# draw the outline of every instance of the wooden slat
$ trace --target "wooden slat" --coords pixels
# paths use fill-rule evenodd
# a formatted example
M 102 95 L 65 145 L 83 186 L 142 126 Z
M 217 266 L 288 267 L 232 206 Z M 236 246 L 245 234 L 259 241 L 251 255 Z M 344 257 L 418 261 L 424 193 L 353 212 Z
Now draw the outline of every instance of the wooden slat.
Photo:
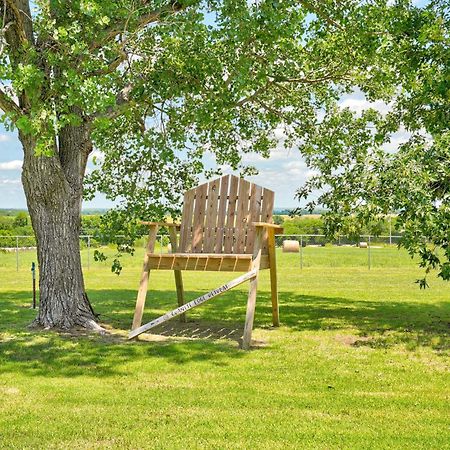
M 228 203 L 226 224 L 225 231 L 224 248 L 223 253 L 230 253 L 233 251 L 234 233 L 235 216 L 237 199 L 237 194 L 238 188 L 239 178 L 234 176 L 230 176 L 230 187 Z
M 202 271 L 217 271 L 242 272 L 248 270 L 251 265 L 251 255 L 245 254 L 241 255 L 205 254 L 152 254 L 148 256 L 148 263 L 149 269 L 158 270 L 179 270 Z M 265 268 L 269 267 L 269 260 L 267 255 L 264 255 L 261 260 L 261 268 Z
M 246 316 L 242 344 L 242 348 L 245 350 L 249 349 L 251 344 L 251 337 L 253 328 L 254 316 L 255 312 L 258 278 L 262 253 L 261 249 L 263 233 L 263 229 L 258 228 L 256 232 L 253 256 L 252 259 L 252 270 L 256 271 L 256 276 L 250 280 L 250 284 L 247 305 Z
M 210 182 L 208 186 L 208 196 L 206 204 L 205 231 L 204 237 L 203 252 L 213 252 L 215 247 L 218 204 L 219 193 L 220 189 L 220 178 Z
M 150 254 L 152 254 L 154 250 L 158 227 L 157 225 L 151 225 L 149 231 L 149 232 L 146 250 L 144 257 L 143 267 L 141 275 L 140 284 L 137 297 L 134 316 L 132 324 L 132 329 L 138 328 L 141 324 L 146 299 L 150 269 Z
M 178 305 L 181 306 L 185 303 L 184 298 L 184 290 L 181 271 L 178 270 L 174 270 L 174 274 L 177 294 Z M 178 251 L 177 238 L 176 229 L 170 226 L 169 231 L 170 240 L 172 248 L 172 253 L 177 253 Z M 186 316 L 187 315 L 183 314 L 179 317 L 181 322 L 186 322 Z
M 221 178 L 220 195 L 218 211 L 217 216 L 217 228 L 215 244 L 215 253 L 223 253 L 224 239 L 224 231 L 228 200 L 228 191 L 230 175 Z
M 195 202 L 192 233 L 192 253 L 201 253 L 203 249 L 204 227 L 206 207 L 207 192 L 208 184 L 206 183 L 197 188 L 195 196 Z
M 263 191 L 262 207 L 261 216 L 261 222 L 265 222 L 270 223 L 272 222 L 272 218 L 274 203 L 274 192 L 268 189 L 264 188 Z M 268 233 L 267 229 L 264 229 L 262 241 L 262 253 L 267 255 L 268 251 L 268 246 L 267 242 L 268 238 Z
M 193 210 L 194 206 L 195 189 L 191 189 L 185 193 L 184 198 L 183 210 L 182 215 L 181 225 L 180 240 L 179 250 L 182 252 L 189 252 L 191 249 L 192 227 Z
M 130 332 L 128 338 L 131 339 L 136 337 L 144 332 L 177 316 L 184 313 L 189 310 L 241 284 L 246 281 L 255 277 L 257 272 L 254 270 L 248 272 L 213 290 L 195 299 L 188 303 L 157 318 L 135 330 Z
M 263 191 L 262 207 L 261 214 L 261 222 L 272 223 L 272 218 L 274 203 L 274 192 L 268 189 L 264 188 Z
M 249 199 L 250 195 L 250 190 L 251 184 L 247 181 L 240 178 L 238 194 L 237 211 L 235 226 L 235 243 L 233 247 L 233 252 L 238 253 L 243 253 L 245 248 L 246 230 L 248 226 Z
M 252 254 L 254 245 L 255 237 L 255 228 L 252 223 L 259 221 L 261 216 L 262 200 L 261 198 L 262 194 L 262 187 L 252 183 L 249 211 L 249 224 L 247 230 L 247 237 L 246 242 L 245 253 Z
M 279 307 L 278 300 L 277 281 L 276 260 L 275 237 L 275 228 L 269 228 L 268 233 L 268 252 L 270 271 L 271 296 L 272 308 L 272 318 L 273 326 L 279 326 Z

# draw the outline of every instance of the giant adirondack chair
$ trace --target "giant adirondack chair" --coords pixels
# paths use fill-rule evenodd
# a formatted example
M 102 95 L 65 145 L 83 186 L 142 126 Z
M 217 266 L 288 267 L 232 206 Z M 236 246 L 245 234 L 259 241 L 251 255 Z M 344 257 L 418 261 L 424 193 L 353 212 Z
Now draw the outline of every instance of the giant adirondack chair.
M 272 214 L 274 202 L 274 192 L 232 175 L 228 175 L 201 185 L 185 193 L 181 224 L 150 222 L 144 222 L 150 229 L 138 294 L 130 339 L 177 315 L 183 320 L 186 311 L 248 280 L 250 284 L 242 345 L 245 350 L 250 346 L 254 317 L 259 270 L 270 268 L 273 326 L 279 326 L 279 315 L 275 250 L 275 234 L 282 232 L 282 228 L 272 223 Z M 178 302 L 178 308 L 142 326 L 141 322 L 146 298 L 150 270 L 174 270 Z M 184 270 L 245 272 L 245 274 L 214 290 L 190 302 L 185 305 L 182 277 L 180 272 Z M 155 241 L 159 227 L 168 227 L 172 252 L 167 254 L 154 253 Z M 177 243 L 177 230 L 180 230 L 180 239 Z

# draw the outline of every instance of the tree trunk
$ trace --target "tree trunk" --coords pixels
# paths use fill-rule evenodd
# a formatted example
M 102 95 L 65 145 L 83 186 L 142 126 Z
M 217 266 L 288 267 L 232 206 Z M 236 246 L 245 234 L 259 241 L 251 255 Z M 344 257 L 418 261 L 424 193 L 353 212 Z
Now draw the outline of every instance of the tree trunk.
M 101 329 L 96 323 L 96 318 L 85 292 L 81 263 L 79 239 L 81 223 L 82 184 L 88 155 L 92 147 L 87 127 L 68 127 L 60 133 L 53 156 L 34 156 L 35 140 L 28 135 L 20 135 L 24 150 L 24 159 L 22 179 L 28 207 L 37 242 L 40 292 L 39 312 L 34 324 L 42 327 L 67 329 L 78 326 L 94 329 Z

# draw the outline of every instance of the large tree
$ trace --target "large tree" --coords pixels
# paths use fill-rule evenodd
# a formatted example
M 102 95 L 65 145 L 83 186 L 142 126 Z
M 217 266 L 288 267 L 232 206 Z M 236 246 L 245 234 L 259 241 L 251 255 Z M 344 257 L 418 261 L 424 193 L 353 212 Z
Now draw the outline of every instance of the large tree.
M 339 61 L 333 53 L 345 40 L 345 33 L 338 34 L 329 42 L 320 38 L 324 28 L 336 26 L 326 13 L 317 10 L 323 24 L 310 29 L 307 15 L 317 9 L 312 3 L 291 1 L 274 2 L 167 0 L 76 1 L 44 0 L 33 2 L 33 12 L 27 0 L 3 0 L 1 7 L 0 104 L 6 126 L 17 129 L 24 153 L 22 181 L 37 242 L 40 279 L 40 306 L 36 324 L 46 327 L 98 326 L 85 291 L 79 251 L 80 214 L 87 160 L 95 145 L 106 153 L 105 167 L 110 167 L 114 176 L 92 177 L 94 184 L 104 185 L 116 195 L 123 191 L 135 193 L 149 217 L 161 216 L 202 168 L 202 153 L 207 151 L 215 155 L 218 163 L 229 162 L 234 168 L 239 165 L 240 153 L 251 149 L 267 155 L 274 138 L 271 132 L 280 124 L 286 127 L 287 137 L 293 122 L 308 129 L 315 121 L 317 109 L 335 95 L 329 84 L 349 77 L 349 61 L 344 51 Z
M 37 242 L 40 273 L 40 308 L 36 323 L 46 327 L 98 326 L 85 291 L 79 252 L 80 212 L 87 161 L 94 146 L 104 154 L 101 170 L 90 175 L 90 189 L 101 189 L 111 197 L 124 196 L 131 198 L 114 217 L 129 217 L 130 224 L 137 217 L 157 218 L 176 211 L 181 192 L 203 171 L 203 156 L 207 151 L 220 164 L 227 163 L 238 169 L 243 152 L 254 151 L 268 156 L 281 128 L 286 146 L 319 143 L 325 138 L 316 131 L 326 123 L 333 123 L 335 132 L 351 121 L 336 108 L 341 93 L 349 92 L 355 84 L 367 90 L 381 82 L 374 74 L 383 74 L 387 85 L 395 88 L 395 76 L 388 70 L 389 64 L 379 58 L 380 67 L 371 72 L 369 62 L 376 57 L 384 35 L 382 15 L 405 7 L 401 4 L 392 6 L 386 2 L 285 0 L 280 1 L 214 0 L 160 0 L 80 1 L 42 0 L 30 4 L 24 0 L 3 0 L 1 4 L 0 63 L 0 106 L 5 124 L 18 130 L 24 153 L 23 184 Z
M 450 4 L 447 0 L 434 0 L 419 8 L 404 0 L 378 9 L 378 29 L 367 30 L 378 42 L 376 52 L 371 55 L 371 67 L 357 83 L 371 101 L 382 100 L 386 103 L 388 113 L 384 115 L 369 109 L 358 115 L 345 108 L 326 115 L 320 126 L 316 127 L 300 147 L 309 164 L 318 173 L 297 193 L 302 199 L 312 192 L 319 192 L 317 198 L 309 203 L 310 209 L 319 204 L 330 209 L 325 216 L 327 231 L 330 235 L 342 233 L 359 233 L 362 225 L 381 220 L 391 214 L 397 214 L 396 226 L 403 235 L 400 244 L 413 256 L 417 256 L 420 265 L 425 268 L 425 276 L 417 281 L 422 288 L 428 286 L 426 274 L 436 268 L 438 276 L 445 280 L 450 279 Z M 401 130 L 407 139 L 397 149 L 387 146 L 393 134 Z

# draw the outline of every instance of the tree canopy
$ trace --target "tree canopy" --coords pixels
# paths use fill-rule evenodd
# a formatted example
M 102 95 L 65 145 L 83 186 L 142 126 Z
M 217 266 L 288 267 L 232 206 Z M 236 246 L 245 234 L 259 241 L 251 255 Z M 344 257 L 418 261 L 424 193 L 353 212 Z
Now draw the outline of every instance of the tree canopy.
M 301 149 L 311 166 L 317 170 L 317 174 L 297 194 L 304 199 L 312 190 L 321 192 L 317 199 L 309 203 L 310 208 L 320 204 L 330 209 L 326 216 L 327 230 L 329 234 L 356 232 L 363 224 L 381 219 L 392 212 L 398 213 L 397 228 L 404 233 L 400 243 L 412 256 L 417 255 L 427 274 L 431 269 L 438 269 L 439 276 L 450 281 L 450 95 L 450 9 L 447 1 L 433 1 L 423 8 L 414 7 L 402 1 L 380 16 L 380 41 L 369 71 L 372 81 L 363 88 L 370 100 L 381 99 L 389 104 L 389 112 L 383 115 L 373 110 L 364 111 L 359 117 L 347 110 L 340 110 L 334 115 L 327 114 L 321 124 L 314 130 L 315 138 L 307 139 Z M 409 134 L 409 138 L 394 151 L 387 151 L 385 145 L 399 129 Z M 421 287 L 427 286 L 426 277 L 417 281 Z
M 256 152 L 268 157 L 281 131 L 285 147 L 297 147 L 317 173 L 299 193 L 300 198 L 319 191 L 318 203 L 330 209 L 326 219 L 329 233 L 355 231 L 355 221 L 372 221 L 392 212 L 400 212 L 398 223 L 405 231 L 404 246 L 413 254 L 419 253 L 425 267 L 439 267 L 442 278 L 449 279 L 448 132 L 448 22 L 448 1 L 433 0 L 425 7 L 414 6 L 410 0 L 321 1 L 309 0 L 205 0 L 35 1 L 32 11 L 27 0 L 4 0 L 0 42 L 0 106 L 6 126 L 18 129 L 25 153 L 23 180 L 34 229 L 40 228 L 38 243 L 68 241 L 62 237 L 49 237 L 47 219 L 61 222 L 69 215 L 77 222 L 79 216 L 66 210 L 79 204 L 88 156 L 94 148 L 99 151 L 98 168 L 87 176 L 84 198 L 99 190 L 122 204 L 109 214 L 110 232 L 125 231 L 132 239 L 137 218 L 158 219 L 178 213 L 181 195 L 205 169 L 205 154 L 216 162 L 208 174 L 219 171 L 223 163 L 247 173 L 253 170 L 241 163 L 245 152 Z M 370 109 L 358 115 L 340 106 L 342 95 L 352 93 L 357 88 L 370 100 L 383 100 L 392 106 L 387 116 Z M 383 146 L 401 126 L 413 135 L 396 153 L 388 153 Z M 65 249 L 72 255 L 77 247 Z

